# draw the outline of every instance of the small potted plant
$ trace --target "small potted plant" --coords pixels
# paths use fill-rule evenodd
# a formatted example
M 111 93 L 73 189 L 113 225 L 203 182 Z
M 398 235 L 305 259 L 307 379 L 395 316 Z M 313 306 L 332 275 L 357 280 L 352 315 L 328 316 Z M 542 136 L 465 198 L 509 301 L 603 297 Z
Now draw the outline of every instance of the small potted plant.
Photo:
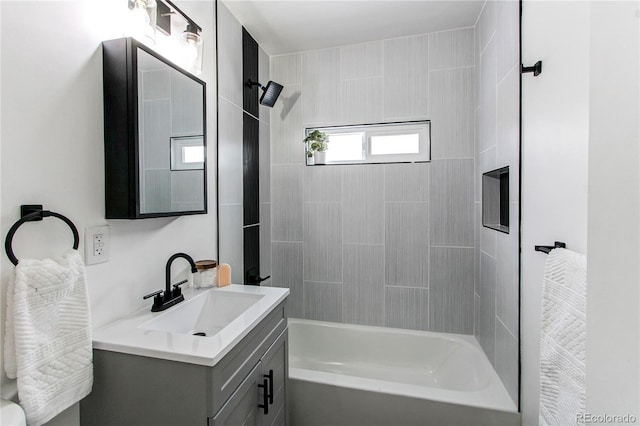
M 327 134 L 318 130 L 314 130 L 304 139 L 307 149 L 307 158 L 314 158 L 314 164 L 324 164 L 326 161 L 326 153 L 328 146 L 329 139 Z

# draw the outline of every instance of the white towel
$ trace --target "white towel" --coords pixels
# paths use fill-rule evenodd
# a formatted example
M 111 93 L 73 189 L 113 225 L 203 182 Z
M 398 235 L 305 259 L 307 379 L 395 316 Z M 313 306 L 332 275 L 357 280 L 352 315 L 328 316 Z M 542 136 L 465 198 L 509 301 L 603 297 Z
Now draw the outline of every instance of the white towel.
M 46 422 L 90 393 L 93 382 L 93 373 L 90 316 L 87 289 L 83 261 L 76 250 L 70 250 L 63 255 L 62 261 L 24 259 L 16 266 L 7 299 L 7 315 L 5 341 L 5 370 L 9 378 L 17 378 L 19 402 L 26 414 L 28 424 L 36 426 Z
M 580 424 L 576 415 L 585 413 L 585 370 L 586 348 L 586 288 L 587 284 L 585 256 L 565 249 L 553 249 L 547 257 L 543 287 L 541 340 L 540 355 L 540 425 L 571 425 Z

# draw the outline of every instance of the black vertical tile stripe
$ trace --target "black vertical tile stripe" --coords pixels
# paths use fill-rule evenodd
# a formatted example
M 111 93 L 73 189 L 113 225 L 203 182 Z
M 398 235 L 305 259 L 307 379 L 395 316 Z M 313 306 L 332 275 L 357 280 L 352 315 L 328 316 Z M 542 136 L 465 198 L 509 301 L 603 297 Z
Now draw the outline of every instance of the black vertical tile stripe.
M 256 225 L 250 227 L 244 228 L 244 284 L 253 284 L 249 278 L 249 274 L 259 278 L 259 272 L 260 268 L 259 261 L 260 256 L 259 243 L 259 236 L 260 226 Z M 259 282 L 254 284 L 259 285 Z
M 248 227 L 244 228 L 244 284 L 250 284 L 252 280 L 247 277 L 260 277 L 259 222 L 259 123 L 257 119 L 259 112 L 258 98 L 261 91 L 257 85 L 250 86 L 246 84 L 249 80 L 253 82 L 258 82 L 258 44 L 243 27 L 242 55 L 243 61 L 243 108 L 245 112 L 243 116 L 243 224 Z
M 245 226 L 259 223 L 259 123 L 257 119 L 245 113 L 243 116 L 243 211 L 243 221 Z
M 242 43 L 243 49 L 242 53 L 243 61 L 243 80 L 244 84 L 243 97 L 243 110 L 258 118 L 259 110 L 258 104 L 259 96 L 263 91 L 255 85 L 249 87 L 246 83 L 247 81 L 258 82 L 258 44 L 243 26 L 243 38 Z M 267 82 L 260 82 L 265 84 Z

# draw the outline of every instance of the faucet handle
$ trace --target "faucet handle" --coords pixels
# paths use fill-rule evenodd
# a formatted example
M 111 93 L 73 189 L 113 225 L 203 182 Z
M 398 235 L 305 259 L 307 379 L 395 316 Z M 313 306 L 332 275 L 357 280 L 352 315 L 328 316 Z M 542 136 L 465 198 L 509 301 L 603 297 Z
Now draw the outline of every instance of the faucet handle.
M 186 279 L 184 280 L 183 280 L 175 284 L 173 284 L 174 289 L 178 289 L 181 285 L 188 283 L 188 280 Z
M 147 299 L 151 297 L 159 295 L 165 291 L 163 290 L 159 290 L 152 293 L 148 294 L 144 296 L 143 295 L 143 299 Z
M 182 294 L 180 286 L 188 282 L 187 278 L 173 285 L 172 297 L 178 297 Z

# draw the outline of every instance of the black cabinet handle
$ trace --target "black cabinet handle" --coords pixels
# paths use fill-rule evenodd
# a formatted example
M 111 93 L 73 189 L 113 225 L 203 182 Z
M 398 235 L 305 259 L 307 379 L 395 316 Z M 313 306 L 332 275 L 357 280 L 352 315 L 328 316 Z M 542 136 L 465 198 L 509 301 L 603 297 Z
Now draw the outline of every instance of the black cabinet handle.
M 268 393 L 268 379 L 266 376 L 263 381 L 263 384 L 259 384 L 258 387 L 263 388 L 263 404 L 258 405 L 259 408 L 263 408 L 264 412 L 263 410 L 264 415 L 267 415 L 268 413 L 269 398 Z
M 269 379 L 269 404 L 273 404 L 274 390 L 273 371 L 271 368 L 268 375 L 264 375 L 265 379 Z

